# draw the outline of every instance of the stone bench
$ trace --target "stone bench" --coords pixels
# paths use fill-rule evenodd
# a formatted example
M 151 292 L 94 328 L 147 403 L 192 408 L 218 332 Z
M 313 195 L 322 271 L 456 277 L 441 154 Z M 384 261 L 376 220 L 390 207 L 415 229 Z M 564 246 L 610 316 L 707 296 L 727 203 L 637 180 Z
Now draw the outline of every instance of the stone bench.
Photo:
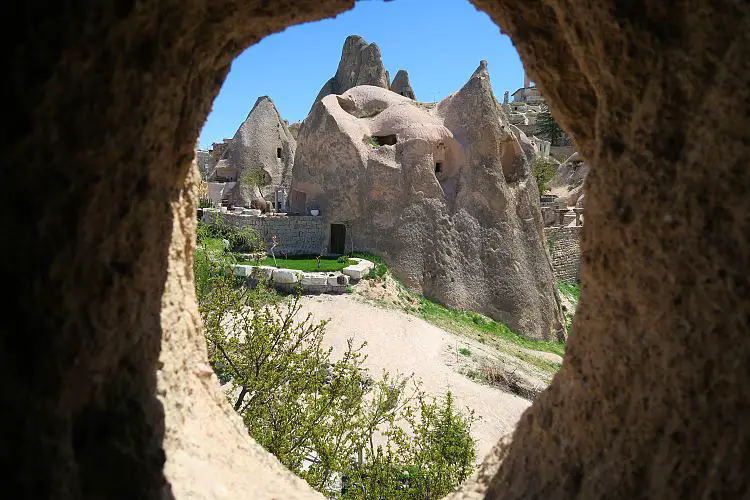
M 308 273 L 297 270 L 281 268 L 276 268 L 269 266 L 258 266 L 243 264 L 234 265 L 234 275 L 246 278 L 246 285 L 254 287 L 260 280 L 267 280 L 274 288 L 291 293 L 301 288 L 303 293 L 344 293 L 350 283 L 350 276 L 339 272 L 312 272 Z M 364 276 L 375 265 L 370 262 L 362 259 L 358 259 L 359 273 L 364 272 Z
M 353 279 L 358 280 L 364 277 L 375 267 L 374 263 L 365 259 L 353 258 L 350 259 L 357 262 L 342 269 L 342 273 L 348 276 Z

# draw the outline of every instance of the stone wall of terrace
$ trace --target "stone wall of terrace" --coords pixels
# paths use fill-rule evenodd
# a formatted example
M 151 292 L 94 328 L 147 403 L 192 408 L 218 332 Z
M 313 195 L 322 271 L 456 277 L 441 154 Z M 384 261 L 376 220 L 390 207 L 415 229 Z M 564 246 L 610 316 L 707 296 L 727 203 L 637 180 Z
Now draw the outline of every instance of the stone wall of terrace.
M 556 226 L 544 228 L 545 235 L 551 258 L 555 276 L 558 281 L 574 284 L 578 282 L 580 278 L 580 266 L 581 258 L 580 239 L 583 226 L 571 226 L 565 227 Z
M 236 227 L 250 227 L 256 231 L 265 244 L 268 251 L 271 247 L 271 238 L 275 234 L 278 243 L 274 251 L 277 255 L 283 254 L 294 255 L 319 254 L 325 250 L 324 237 L 324 222 L 321 217 L 305 216 L 260 215 L 262 216 L 218 212 L 214 210 L 205 210 L 203 216 L 203 222 L 210 223 L 219 218 L 226 224 Z

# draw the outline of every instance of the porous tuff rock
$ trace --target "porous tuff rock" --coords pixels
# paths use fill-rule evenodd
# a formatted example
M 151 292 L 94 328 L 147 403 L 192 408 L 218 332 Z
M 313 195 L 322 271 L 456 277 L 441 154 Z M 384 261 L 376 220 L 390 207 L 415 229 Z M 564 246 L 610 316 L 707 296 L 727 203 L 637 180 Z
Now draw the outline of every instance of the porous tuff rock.
M 353 7 L 352 0 L 164 0 L 160 2 L 28 2 L 0 2 L 0 18 L 12 20 L 11 50 L 6 52 L 5 119 L 14 125 L 0 136 L 0 147 L 10 168 L 4 171 L 3 200 L 24 210 L 3 210 L 2 225 L 14 244 L 6 246 L 3 272 L 14 291 L 6 297 L 0 348 L 1 443 L 0 466 L 4 490 L 15 498 L 71 498 L 320 498 L 250 440 L 211 380 L 190 367 L 205 360 L 205 345 L 195 311 L 191 265 L 195 214 L 189 161 L 200 130 L 233 58 L 265 35 Z M 476 483 L 465 485 L 456 498 L 671 498 L 742 497 L 750 487 L 750 442 L 749 305 L 750 205 L 747 160 L 750 155 L 750 47 L 744 41 L 750 27 L 745 2 L 678 2 L 632 6 L 626 2 L 545 0 L 473 0 L 509 34 L 560 124 L 572 135 L 592 168 L 587 180 L 587 218 L 583 233 L 582 296 L 562 370 L 522 419 L 511 443 L 488 458 Z M 157 399 L 155 372 L 159 367 L 166 389 Z M 167 455 L 169 485 L 160 467 Z
M 589 166 L 583 159 L 579 152 L 575 152 L 571 156 L 558 166 L 555 174 L 550 180 L 548 184 L 551 188 L 551 192 L 566 201 L 568 206 L 577 205 L 578 199 L 584 196 L 584 183 L 589 171 Z
M 339 96 L 326 96 L 306 119 L 300 131 L 294 169 L 291 200 L 317 202 L 327 223 L 347 223 L 347 250 L 366 250 L 382 255 L 393 271 L 406 285 L 448 306 L 479 311 L 503 322 L 521 334 L 535 339 L 552 339 L 564 336 L 560 310 L 554 294 L 554 279 L 543 241 L 538 191 L 520 144 L 505 120 L 491 89 L 485 61 L 461 90 L 433 107 L 427 107 L 379 87 L 358 86 Z M 368 138 L 395 136 L 397 143 L 373 148 Z M 292 211 L 304 211 L 306 207 L 293 202 Z
M 750 285 L 747 272 L 750 267 L 750 201 L 743 186 L 750 186 L 750 118 L 750 57 L 748 4 L 740 1 L 615 4 L 602 0 L 579 2 L 561 0 L 523 1 L 474 0 L 513 40 L 529 74 L 543 94 L 558 122 L 571 136 L 591 168 L 586 180 L 586 220 L 582 234 L 581 296 L 562 368 L 521 420 L 484 497 L 510 499 L 611 498 L 733 498 L 746 496 L 750 488 L 750 371 L 746 370 L 750 352 Z
M 6 162 L 24 167 L 4 173 L 3 199 L 25 209 L 3 211 L 2 222 L 15 243 L 5 253 L 3 277 L 15 284 L 0 331 L 0 472 L 5 496 L 16 498 L 92 499 L 97 498 L 288 498 L 313 497 L 310 488 L 249 438 L 205 370 L 205 344 L 195 302 L 192 263 L 195 246 L 197 168 L 191 163 L 198 135 L 233 59 L 247 46 L 292 24 L 315 20 L 353 6 L 350 0 L 205 1 L 105 2 L 48 3 L 33 1 L 0 3 L 0 17 L 13 20 L 13 43 L 6 60 L 14 69 L 3 82 L 9 102 L 4 115 L 16 125 L 0 138 Z
M 377 86 L 389 90 L 390 83 L 388 74 L 383 64 L 379 47 L 374 43 L 368 44 L 362 37 L 355 35 L 350 35 L 345 40 L 339 64 L 335 75 L 324 84 L 313 104 L 313 108 L 324 96 L 332 94 L 341 94 L 355 86 L 364 85 Z
M 285 122 L 282 118 L 270 97 L 264 96 L 258 98 L 254 106 L 229 143 L 208 179 L 212 181 L 230 174 L 238 181 L 229 192 L 227 197 L 232 204 L 240 206 L 249 206 L 252 200 L 259 196 L 270 196 L 274 186 L 289 186 L 291 182 L 292 167 L 296 148 L 296 142 Z M 266 183 L 261 186 L 252 186 L 242 181 L 242 174 L 247 170 L 264 171 Z
M 396 74 L 390 86 L 390 90 L 402 96 L 407 97 L 414 100 L 416 99 L 414 91 L 410 84 L 408 72 L 404 70 L 399 70 Z

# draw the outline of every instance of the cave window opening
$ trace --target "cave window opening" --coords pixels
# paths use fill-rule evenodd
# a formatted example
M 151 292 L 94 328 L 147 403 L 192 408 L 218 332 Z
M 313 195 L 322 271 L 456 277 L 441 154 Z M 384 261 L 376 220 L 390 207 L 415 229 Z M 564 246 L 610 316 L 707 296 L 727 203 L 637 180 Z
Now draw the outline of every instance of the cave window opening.
M 436 162 L 435 165 L 435 173 L 441 173 L 442 171 L 442 162 Z
M 397 137 L 394 133 L 390 135 L 380 136 L 373 136 L 374 141 L 380 146 L 389 145 L 395 145 L 397 142 Z
M 282 157 L 282 148 L 277 148 L 276 151 L 276 155 L 277 159 L 281 159 Z

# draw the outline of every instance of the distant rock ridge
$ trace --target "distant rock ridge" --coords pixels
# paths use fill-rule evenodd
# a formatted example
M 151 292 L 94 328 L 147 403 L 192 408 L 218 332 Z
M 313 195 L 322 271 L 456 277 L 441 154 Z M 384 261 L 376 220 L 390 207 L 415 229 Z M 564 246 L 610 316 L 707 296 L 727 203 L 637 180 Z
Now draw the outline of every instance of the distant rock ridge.
M 408 72 L 404 70 L 399 70 L 396 74 L 390 87 L 390 90 L 398 94 L 411 99 L 416 100 L 415 94 L 413 89 L 410 84 Z
M 399 70 L 391 85 L 389 75 L 383 64 L 380 48 L 374 43 L 369 43 L 360 36 L 356 35 L 349 35 L 345 40 L 338 68 L 335 75 L 324 84 L 313 103 L 313 107 L 327 95 L 334 94 L 341 94 L 354 87 L 364 85 L 370 85 L 390 90 L 415 100 L 413 89 L 409 82 L 408 73 L 403 70 Z
M 350 35 L 345 40 L 338 68 L 335 75 L 324 84 L 313 103 L 313 107 L 325 96 L 331 94 L 341 94 L 353 87 L 361 85 L 370 85 L 388 89 L 390 87 L 388 74 L 383 64 L 379 47 L 374 43 L 369 44 L 361 37 L 357 35 Z

